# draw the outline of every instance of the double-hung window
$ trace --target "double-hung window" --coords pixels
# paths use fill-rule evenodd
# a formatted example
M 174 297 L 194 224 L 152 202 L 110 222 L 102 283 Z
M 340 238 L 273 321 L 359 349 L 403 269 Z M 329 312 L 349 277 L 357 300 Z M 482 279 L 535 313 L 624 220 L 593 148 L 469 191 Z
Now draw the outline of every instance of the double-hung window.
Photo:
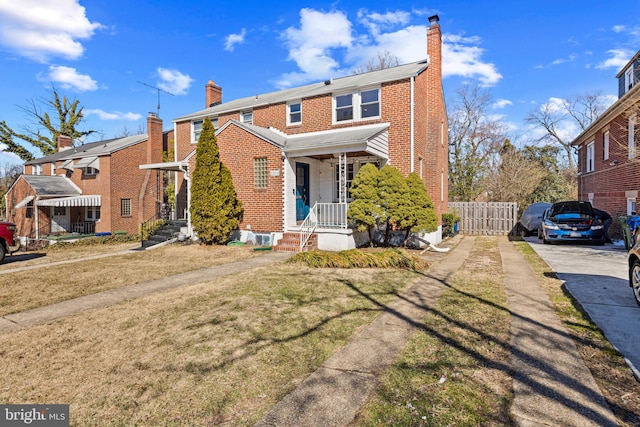
M 605 131 L 603 137 L 603 160 L 608 160 L 609 158 L 609 150 L 610 136 L 609 131 Z
M 242 123 L 251 124 L 253 123 L 253 116 L 252 111 L 245 111 L 240 113 L 240 118 Z
M 625 72 L 625 93 L 629 91 L 634 85 L 634 68 L 632 64 Z
M 203 120 L 199 120 L 197 121 L 193 121 L 192 124 L 192 143 L 197 143 L 199 139 L 201 132 L 202 132 Z M 218 119 L 219 118 L 215 117 L 210 119 L 213 125 L 215 131 L 218 127 Z
M 628 122 L 628 158 L 631 159 L 636 157 L 636 143 L 635 128 L 637 117 L 635 113 L 629 117 Z
M 586 156 L 586 171 L 587 173 L 592 172 L 594 171 L 595 151 L 595 142 L 593 141 L 587 145 Z
M 380 88 L 373 88 L 354 93 L 334 95 L 334 123 L 349 121 L 357 121 L 380 117 Z
M 302 116 L 301 115 L 301 102 L 292 102 L 287 105 L 287 125 L 297 125 L 301 123 Z
M 100 206 L 87 206 L 86 209 L 85 213 L 85 217 L 86 221 L 98 221 L 100 218 Z

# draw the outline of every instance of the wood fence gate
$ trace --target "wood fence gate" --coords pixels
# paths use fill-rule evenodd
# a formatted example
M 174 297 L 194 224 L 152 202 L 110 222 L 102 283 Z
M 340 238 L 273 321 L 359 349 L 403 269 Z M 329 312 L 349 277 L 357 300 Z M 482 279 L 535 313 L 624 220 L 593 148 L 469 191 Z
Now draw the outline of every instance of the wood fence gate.
M 518 204 L 515 202 L 448 202 L 449 211 L 454 211 L 460 217 L 460 221 L 458 225 L 458 232 L 471 235 L 507 235 L 513 231 L 518 221 Z

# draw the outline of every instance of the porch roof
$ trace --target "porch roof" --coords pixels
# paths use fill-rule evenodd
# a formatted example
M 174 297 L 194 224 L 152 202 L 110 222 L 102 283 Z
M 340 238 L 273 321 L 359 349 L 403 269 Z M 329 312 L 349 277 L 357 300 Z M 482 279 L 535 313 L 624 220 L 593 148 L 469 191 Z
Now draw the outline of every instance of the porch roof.
M 38 206 L 72 207 L 91 206 L 101 206 L 101 195 L 82 195 L 80 196 L 74 196 L 54 198 L 38 200 L 35 204 Z
M 234 120 L 230 120 L 222 128 L 218 130 L 218 134 L 222 132 L 229 126 L 235 125 L 279 147 L 286 154 L 292 156 L 314 156 L 331 155 L 337 153 L 365 153 L 386 159 L 388 158 L 388 133 L 389 123 L 382 123 L 298 134 L 288 135 L 271 128 L 266 128 L 247 124 Z
M 173 162 L 166 162 L 147 164 L 139 165 L 139 169 L 145 169 L 159 170 L 180 172 L 184 172 L 188 165 L 188 161 L 184 160 L 183 161 Z

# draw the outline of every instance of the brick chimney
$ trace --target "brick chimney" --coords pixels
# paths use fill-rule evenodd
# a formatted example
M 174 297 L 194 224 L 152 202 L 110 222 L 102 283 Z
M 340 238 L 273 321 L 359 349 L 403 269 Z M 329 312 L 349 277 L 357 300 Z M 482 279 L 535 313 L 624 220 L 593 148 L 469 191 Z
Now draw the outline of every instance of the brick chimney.
M 208 108 L 214 105 L 216 105 L 222 102 L 222 88 L 218 86 L 210 79 L 209 82 L 205 85 L 206 105 L 205 107 Z
M 438 15 L 434 15 L 429 18 L 430 26 L 427 31 L 427 52 L 429 60 L 428 73 L 429 71 L 430 78 L 435 78 L 441 81 L 442 71 L 442 51 L 441 32 Z
M 73 142 L 72 138 L 66 135 L 64 135 L 60 134 L 57 139 L 57 151 L 60 152 L 73 147 Z
M 163 139 L 162 120 L 157 117 L 155 113 L 150 112 L 147 121 L 147 133 L 148 137 L 147 144 L 147 163 L 157 163 L 162 162 Z

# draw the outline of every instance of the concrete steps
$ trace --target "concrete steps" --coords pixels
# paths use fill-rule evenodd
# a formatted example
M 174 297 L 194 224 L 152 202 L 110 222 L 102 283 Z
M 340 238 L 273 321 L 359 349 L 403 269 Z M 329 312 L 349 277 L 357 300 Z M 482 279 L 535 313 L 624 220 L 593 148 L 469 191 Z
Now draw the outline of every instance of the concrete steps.
M 317 234 L 312 234 L 306 244 L 301 250 L 299 246 L 300 244 L 300 233 L 296 232 L 285 232 L 282 239 L 278 240 L 278 243 L 273 248 L 274 251 L 288 252 L 304 252 L 316 249 L 318 248 L 318 238 Z

